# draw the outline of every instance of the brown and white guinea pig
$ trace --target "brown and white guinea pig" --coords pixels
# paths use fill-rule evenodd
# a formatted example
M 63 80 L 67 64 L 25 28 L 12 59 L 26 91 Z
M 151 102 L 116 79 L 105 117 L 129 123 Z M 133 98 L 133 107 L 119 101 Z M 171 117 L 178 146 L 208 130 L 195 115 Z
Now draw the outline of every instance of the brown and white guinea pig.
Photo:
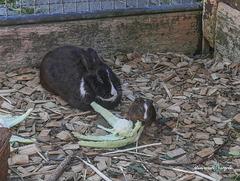
M 77 47 L 71 46 L 64 46 L 55 49 L 46 54 L 40 66 L 40 82 L 43 88 L 49 91 L 58 95 L 66 101 L 73 107 L 83 110 L 88 110 L 92 109 L 90 105 L 93 101 L 108 109 L 112 109 L 118 105 L 120 101 L 122 95 L 122 91 L 119 78 L 118 78 L 108 65 L 104 64 L 101 59 L 98 55 L 96 51 L 90 48 L 86 50 Z
M 153 101 L 148 99 L 142 98 L 136 98 L 132 104 L 131 105 L 127 114 L 127 119 L 129 119 L 135 122 L 138 120 L 143 122 L 146 125 L 151 125 L 151 123 L 155 122 L 156 124 L 156 113 L 155 109 L 153 105 Z

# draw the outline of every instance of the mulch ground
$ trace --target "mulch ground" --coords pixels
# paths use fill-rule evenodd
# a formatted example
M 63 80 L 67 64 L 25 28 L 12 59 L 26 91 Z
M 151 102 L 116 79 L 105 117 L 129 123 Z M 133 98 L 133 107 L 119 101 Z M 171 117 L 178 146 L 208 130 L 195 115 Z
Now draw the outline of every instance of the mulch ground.
M 9 175 L 8 180 L 48 180 L 57 168 L 68 155 L 75 155 L 67 163 L 59 180 L 102 180 L 101 173 L 111 180 L 179 180 L 183 181 L 190 180 L 219 180 L 224 179 L 237 180 L 240 173 L 240 141 L 239 134 L 240 112 L 239 108 L 240 98 L 239 63 L 234 63 L 229 60 L 218 55 L 215 59 L 209 58 L 194 57 L 173 53 L 161 53 L 140 55 L 137 51 L 127 55 L 118 56 L 114 59 L 105 59 L 106 63 L 110 66 L 120 79 L 122 84 L 123 94 L 121 105 L 111 112 L 120 117 L 125 118 L 129 107 L 136 97 L 141 97 L 153 100 L 157 114 L 158 126 L 154 123 L 150 126 L 146 126 L 138 142 L 127 146 L 119 153 L 110 153 L 115 149 L 97 149 L 79 146 L 73 133 L 78 132 L 86 135 L 90 134 L 101 135 L 105 133 L 97 127 L 98 123 L 107 127 L 106 121 L 94 111 L 85 112 L 72 108 L 57 96 L 46 91 L 39 85 L 39 70 L 34 68 L 24 68 L 5 73 L 1 71 L 0 88 L 0 110 L 1 114 L 21 115 L 29 108 L 33 108 L 32 114 L 24 121 L 11 129 L 14 134 L 19 136 L 37 139 L 35 143 L 31 144 L 15 143 L 9 161 Z M 143 145 L 145 147 L 127 151 L 125 149 Z

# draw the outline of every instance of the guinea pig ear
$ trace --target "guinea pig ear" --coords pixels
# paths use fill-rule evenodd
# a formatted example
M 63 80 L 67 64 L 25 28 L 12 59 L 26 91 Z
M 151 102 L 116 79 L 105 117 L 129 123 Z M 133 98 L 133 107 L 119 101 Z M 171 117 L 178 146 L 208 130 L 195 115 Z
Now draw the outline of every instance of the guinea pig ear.
M 151 100 L 149 99 L 150 104 L 153 104 L 153 100 Z
M 138 96 L 137 98 L 135 98 L 134 102 L 139 102 L 141 100 Z
M 91 48 L 88 48 L 87 50 L 90 56 L 94 62 L 95 65 L 100 65 L 102 63 L 101 58 L 100 58 L 95 50 Z

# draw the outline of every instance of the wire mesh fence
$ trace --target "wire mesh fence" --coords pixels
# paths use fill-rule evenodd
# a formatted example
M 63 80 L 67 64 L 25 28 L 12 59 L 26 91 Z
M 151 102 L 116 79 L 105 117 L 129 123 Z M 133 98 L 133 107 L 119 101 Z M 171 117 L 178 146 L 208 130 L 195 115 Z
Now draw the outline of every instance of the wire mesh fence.
M 0 0 L 0 16 L 6 16 L 4 17 L 12 16 L 16 16 L 30 14 L 36 14 L 34 15 L 43 14 L 63 13 L 76 12 L 82 12 L 98 10 L 127 9 L 132 8 L 149 7 L 167 5 L 174 5 L 178 4 L 178 5 L 190 3 L 195 3 L 196 0 Z

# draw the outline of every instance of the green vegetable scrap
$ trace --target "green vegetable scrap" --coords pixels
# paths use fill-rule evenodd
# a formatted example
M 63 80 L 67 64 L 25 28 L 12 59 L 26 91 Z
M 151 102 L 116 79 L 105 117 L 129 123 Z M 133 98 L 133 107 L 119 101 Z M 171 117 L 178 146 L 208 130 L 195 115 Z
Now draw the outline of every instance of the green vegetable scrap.
M 106 128 L 100 125 L 98 125 L 98 127 L 110 133 L 109 135 L 103 136 L 93 136 L 91 135 L 85 136 L 81 134 L 77 133 L 73 134 L 78 138 L 83 139 L 85 139 L 80 141 L 77 143 L 81 146 L 93 147 L 98 148 L 118 148 L 136 142 L 139 138 L 142 132 L 144 127 L 140 121 L 136 121 L 135 126 L 131 120 L 122 119 L 115 116 L 109 111 L 101 106 L 95 102 L 92 102 L 91 105 L 95 111 L 101 114 L 108 122 L 113 128 L 112 129 Z M 91 140 L 89 141 L 83 141 L 85 140 Z
M 10 128 L 16 125 L 21 122 L 30 115 L 33 109 L 31 108 L 29 109 L 28 109 L 26 113 L 20 116 L 13 116 L 10 114 L 4 115 L 0 115 L 0 127 L 3 127 Z M 20 137 L 13 135 L 10 140 L 10 143 L 18 142 L 27 143 L 32 143 L 36 141 L 33 139 L 28 139 Z
M 240 152 L 235 151 L 231 151 L 230 150 L 229 155 L 234 156 L 240 156 Z
M 28 109 L 28 111 L 24 114 L 20 116 L 13 116 L 10 114 L 4 115 L 0 115 L 0 127 L 3 127 L 10 128 L 16 125 L 21 122 L 28 116 L 29 116 L 33 109 Z
M 10 142 L 15 142 L 28 143 L 32 143 L 36 141 L 35 139 L 31 139 L 19 137 L 15 135 L 12 135 L 11 140 L 10 138 Z

